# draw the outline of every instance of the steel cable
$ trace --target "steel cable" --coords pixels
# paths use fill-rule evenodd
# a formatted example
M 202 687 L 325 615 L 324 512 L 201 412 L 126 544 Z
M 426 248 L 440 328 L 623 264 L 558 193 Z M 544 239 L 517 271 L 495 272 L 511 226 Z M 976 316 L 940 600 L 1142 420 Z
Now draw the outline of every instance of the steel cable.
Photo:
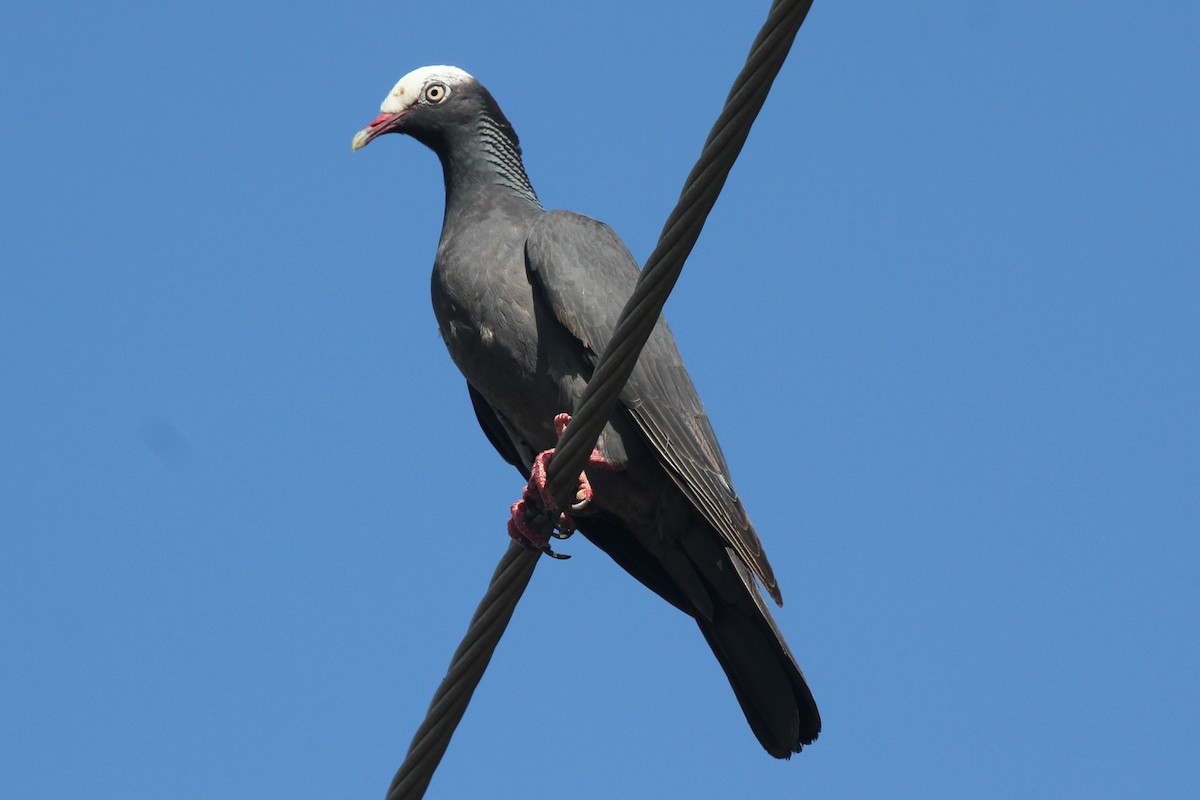
M 683 267 L 720 192 L 811 5 L 813 0 L 775 0 L 714 126 L 649 259 L 568 425 L 558 442 L 548 468 L 547 486 L 551 495 L 563 509 L 573 502 L 579 475 L 596 443 Z M 423 797 L 435 771 L 534 570 L 542 552 L 512 542 L 502 558 L 443 679 L 387 793 L 387 800 L 408 800 Z M 544 514 L 534 521 L 544 536 L 550 534 L 551 516 Z

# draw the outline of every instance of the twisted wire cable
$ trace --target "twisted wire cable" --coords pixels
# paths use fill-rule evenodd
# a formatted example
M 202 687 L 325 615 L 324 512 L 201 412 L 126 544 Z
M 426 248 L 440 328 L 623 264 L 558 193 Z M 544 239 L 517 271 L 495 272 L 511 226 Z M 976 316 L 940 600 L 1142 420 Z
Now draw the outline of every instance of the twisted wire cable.
M 689 255 L 808 12 L 813 0 L 775 0 L 714 126 L 649 259 L 568 425 L 560 438 L 548 467 L 547 489 L 561 508 L 574 501 L 578 477 L 595 445 Z M 460 644 L 386 796 L 388 800 L 414 800 L 422 798 L 542 553 L 513 542 L 504 554 Z M 550 515 L 542 514 L 532 522 L 543 536 L 549 536 L 552 522 Z

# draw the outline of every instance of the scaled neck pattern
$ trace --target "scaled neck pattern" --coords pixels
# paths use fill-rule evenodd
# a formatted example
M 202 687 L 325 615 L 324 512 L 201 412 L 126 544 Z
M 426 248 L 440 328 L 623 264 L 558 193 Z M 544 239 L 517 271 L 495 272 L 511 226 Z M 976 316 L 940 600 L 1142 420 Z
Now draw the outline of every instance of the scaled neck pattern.
M 518 139 L 506 120 L 503 125 L 487 112 L 481 112 L 474 119 L 475 124 L 462 131 L 464 140 L 450 143 L 446 152 L 439 152 L 443 166 L 446 192 L 447 214 L 458 203 L 469 202 L 478 194 L 499 194 L 542 208 L 524 168 Z
M 498 182 L 524 198 L 540 206 L 538 199 L 524 169 L 519 144 L 515 141 L 515 134 L 502 128 L 491 116 L 483 115 L 480 119 L 480 135 L 486 160 L 495 168 Z

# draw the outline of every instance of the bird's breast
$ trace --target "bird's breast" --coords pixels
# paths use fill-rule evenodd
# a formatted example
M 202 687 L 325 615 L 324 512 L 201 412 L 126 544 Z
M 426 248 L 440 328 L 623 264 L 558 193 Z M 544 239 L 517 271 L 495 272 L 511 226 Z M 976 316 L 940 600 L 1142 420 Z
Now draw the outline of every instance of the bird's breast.
M 544 362 L 539 363 L 539 332 L 535 316 L 533 288 L 525 274 L 523 240 L 520 247 L 504 247 L 493 240 L 484 259 L 478 259 L 479 250 L 472 251 L 476 257 L 469 262 L 459 258 L 460 248 L 441 246 L 432 279 L 432 300 L 441 335 L 453 360 L 467 381 L 510 420 L 530 443 L 553 442 L 553 416 L 563 410 L 557 379 Z

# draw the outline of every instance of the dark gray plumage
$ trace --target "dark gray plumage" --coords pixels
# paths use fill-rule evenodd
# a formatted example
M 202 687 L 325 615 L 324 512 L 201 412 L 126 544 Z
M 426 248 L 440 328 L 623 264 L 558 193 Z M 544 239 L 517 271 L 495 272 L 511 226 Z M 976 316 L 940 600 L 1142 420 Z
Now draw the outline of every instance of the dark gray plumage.
M 424 67 L 404 76 L 385 100 L 380 116 L 355 137 L 354 150 L 386 132 L 407 133 L 435 151 L 443 165 L 446 193 L 445 218 L 432 276 L 433 306 L 448 350 L 465 377 L 480 425 L 501 455 L 528 477 L 534 455 L 555 445 L 554 416 L 572 412 L 639 274 L 637 266 L 620 239 L 604 224 L 570 212 L 542 210 L 524 170 L 517 136 L 490 94 L 468 74 L 454 67 Z M 726 462 L 665 321 L 659 321 L 597 446 L 619 469 L 588 472 L 596 495 L 588 513 L 575 517 L 581 532 L 642 583 L 694 618 L 723 668 L 754 732 L 768 753 L 784 759 L 816 739 L 821 725 L 815 702 L 756 585 L 756 578 L 781 605 L 777 582 L 754 529 L 732 487 Z

